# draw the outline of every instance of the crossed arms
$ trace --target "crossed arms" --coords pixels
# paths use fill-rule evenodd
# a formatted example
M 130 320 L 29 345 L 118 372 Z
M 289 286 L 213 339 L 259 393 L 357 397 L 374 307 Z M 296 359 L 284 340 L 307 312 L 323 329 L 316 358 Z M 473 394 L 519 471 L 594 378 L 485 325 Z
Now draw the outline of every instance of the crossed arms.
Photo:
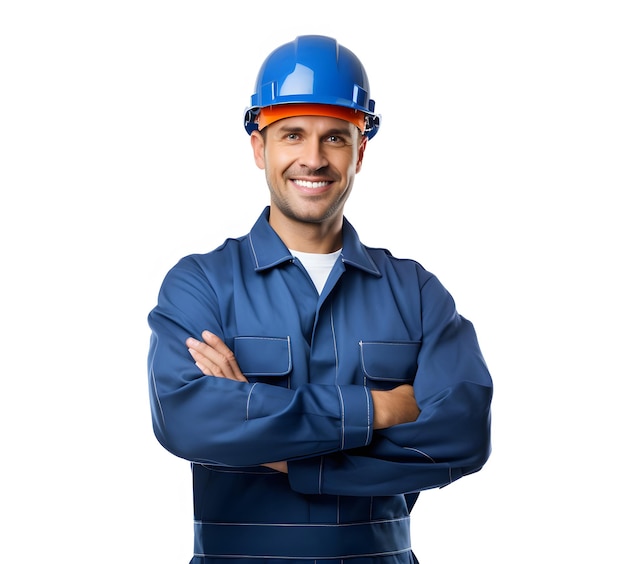
M 248 381 L 240 369 L 234 354 L 219 337 L 205 329 L 202 334 L 203 342 L 190 337 L 186 341 L 186 345 L 197 367 L 207 376 L 219 377 L 242 382 Z M 416 421 L 420 413 L 414 396 L 413 387 L 408 384 L 404 384 L 387 391 L 371 390 L 374 414 L 373 429 L 383 429 L 404 423 Z M 287 463 L 283 461 L 265 464 L 265 466 L 287 473 Z

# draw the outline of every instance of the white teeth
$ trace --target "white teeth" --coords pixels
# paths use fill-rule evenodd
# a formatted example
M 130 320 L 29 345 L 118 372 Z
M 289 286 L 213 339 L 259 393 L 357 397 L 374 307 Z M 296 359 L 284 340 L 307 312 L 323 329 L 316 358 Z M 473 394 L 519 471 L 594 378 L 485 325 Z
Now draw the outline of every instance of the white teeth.
M 302 187 L 312 189 L 320 188 L 325 186 L 329 184 L 330 183 L 325 181 L 321 182 L 313 182 L 301 180 L 293 180 L 293 182 Z

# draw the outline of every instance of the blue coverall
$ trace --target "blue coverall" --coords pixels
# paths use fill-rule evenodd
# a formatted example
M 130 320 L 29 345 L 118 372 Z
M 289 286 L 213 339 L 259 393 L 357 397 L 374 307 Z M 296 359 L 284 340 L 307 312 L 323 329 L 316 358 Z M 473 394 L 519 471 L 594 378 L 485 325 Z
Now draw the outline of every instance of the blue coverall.
M 490 408 L 493 385 L 471 323 L 457 313 L 453 299 L 436 277 L 412 260 L 394 258 L 387 250 L 363 246 L 351 224 L 344 219 L 342 252 L 320 296 L 306 271 L 269 225 L 267 207 L 247 236 L 228 240 L 213 252 L 185 257 L 166 274 L 156 306 L 150 313 L 149 387 L 154 431 L 160 443 L 172 454 L 192 462 L 195 531 L 194 564 L 319 562 L 324 564 L 349 559 L 349 564 L 408 564 L 416 561 L 411 549 L 409 515 L 420 490 L 444 486 L 481 468 L 490 455 Z M 249 383 L 202 375 L 185 346 L 188 336 L 200 339 L 205 328 L 220 336 L 233 352 Z M 412 383 L 421 413 L 416 422 L 373 432 L 372 389 L 389 389 L 403 383 Z M 276 472 L 260 464 L 288 460 L 288 474 Z

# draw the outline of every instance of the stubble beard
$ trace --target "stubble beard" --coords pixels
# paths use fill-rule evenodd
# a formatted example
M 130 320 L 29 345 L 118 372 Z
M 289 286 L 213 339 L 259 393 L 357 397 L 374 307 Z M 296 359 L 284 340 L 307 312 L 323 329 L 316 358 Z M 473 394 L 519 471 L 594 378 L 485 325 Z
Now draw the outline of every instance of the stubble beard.
M 303 209 L 296 209 L 289 200 L 289 198 L 283 197 L 275 190 L 269 178 L 267 180 L 270 191 L 272 204 L 287 218 L 296 222 L 308 224 L 322 224 L 342 213 L 344 207 L 352 188 L 352 182 L 346 188 L 332 203 L 320 213 L 319 211 Z M 312 203 L 324 200 L 325 196 L 310 196 L 309 199 Z

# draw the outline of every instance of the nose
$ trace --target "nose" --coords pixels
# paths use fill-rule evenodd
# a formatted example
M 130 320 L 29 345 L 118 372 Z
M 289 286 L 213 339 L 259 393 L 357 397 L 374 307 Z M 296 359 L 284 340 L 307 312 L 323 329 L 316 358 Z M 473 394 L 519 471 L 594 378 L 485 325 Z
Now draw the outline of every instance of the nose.
M 322 141 L 318 139 L 309 139 L 304 143 L 302 145 L 302 149 L 299 158 L 300 164 L 314 171 L 321 169 L 328 165 L 328 161 L 324 149 Z

